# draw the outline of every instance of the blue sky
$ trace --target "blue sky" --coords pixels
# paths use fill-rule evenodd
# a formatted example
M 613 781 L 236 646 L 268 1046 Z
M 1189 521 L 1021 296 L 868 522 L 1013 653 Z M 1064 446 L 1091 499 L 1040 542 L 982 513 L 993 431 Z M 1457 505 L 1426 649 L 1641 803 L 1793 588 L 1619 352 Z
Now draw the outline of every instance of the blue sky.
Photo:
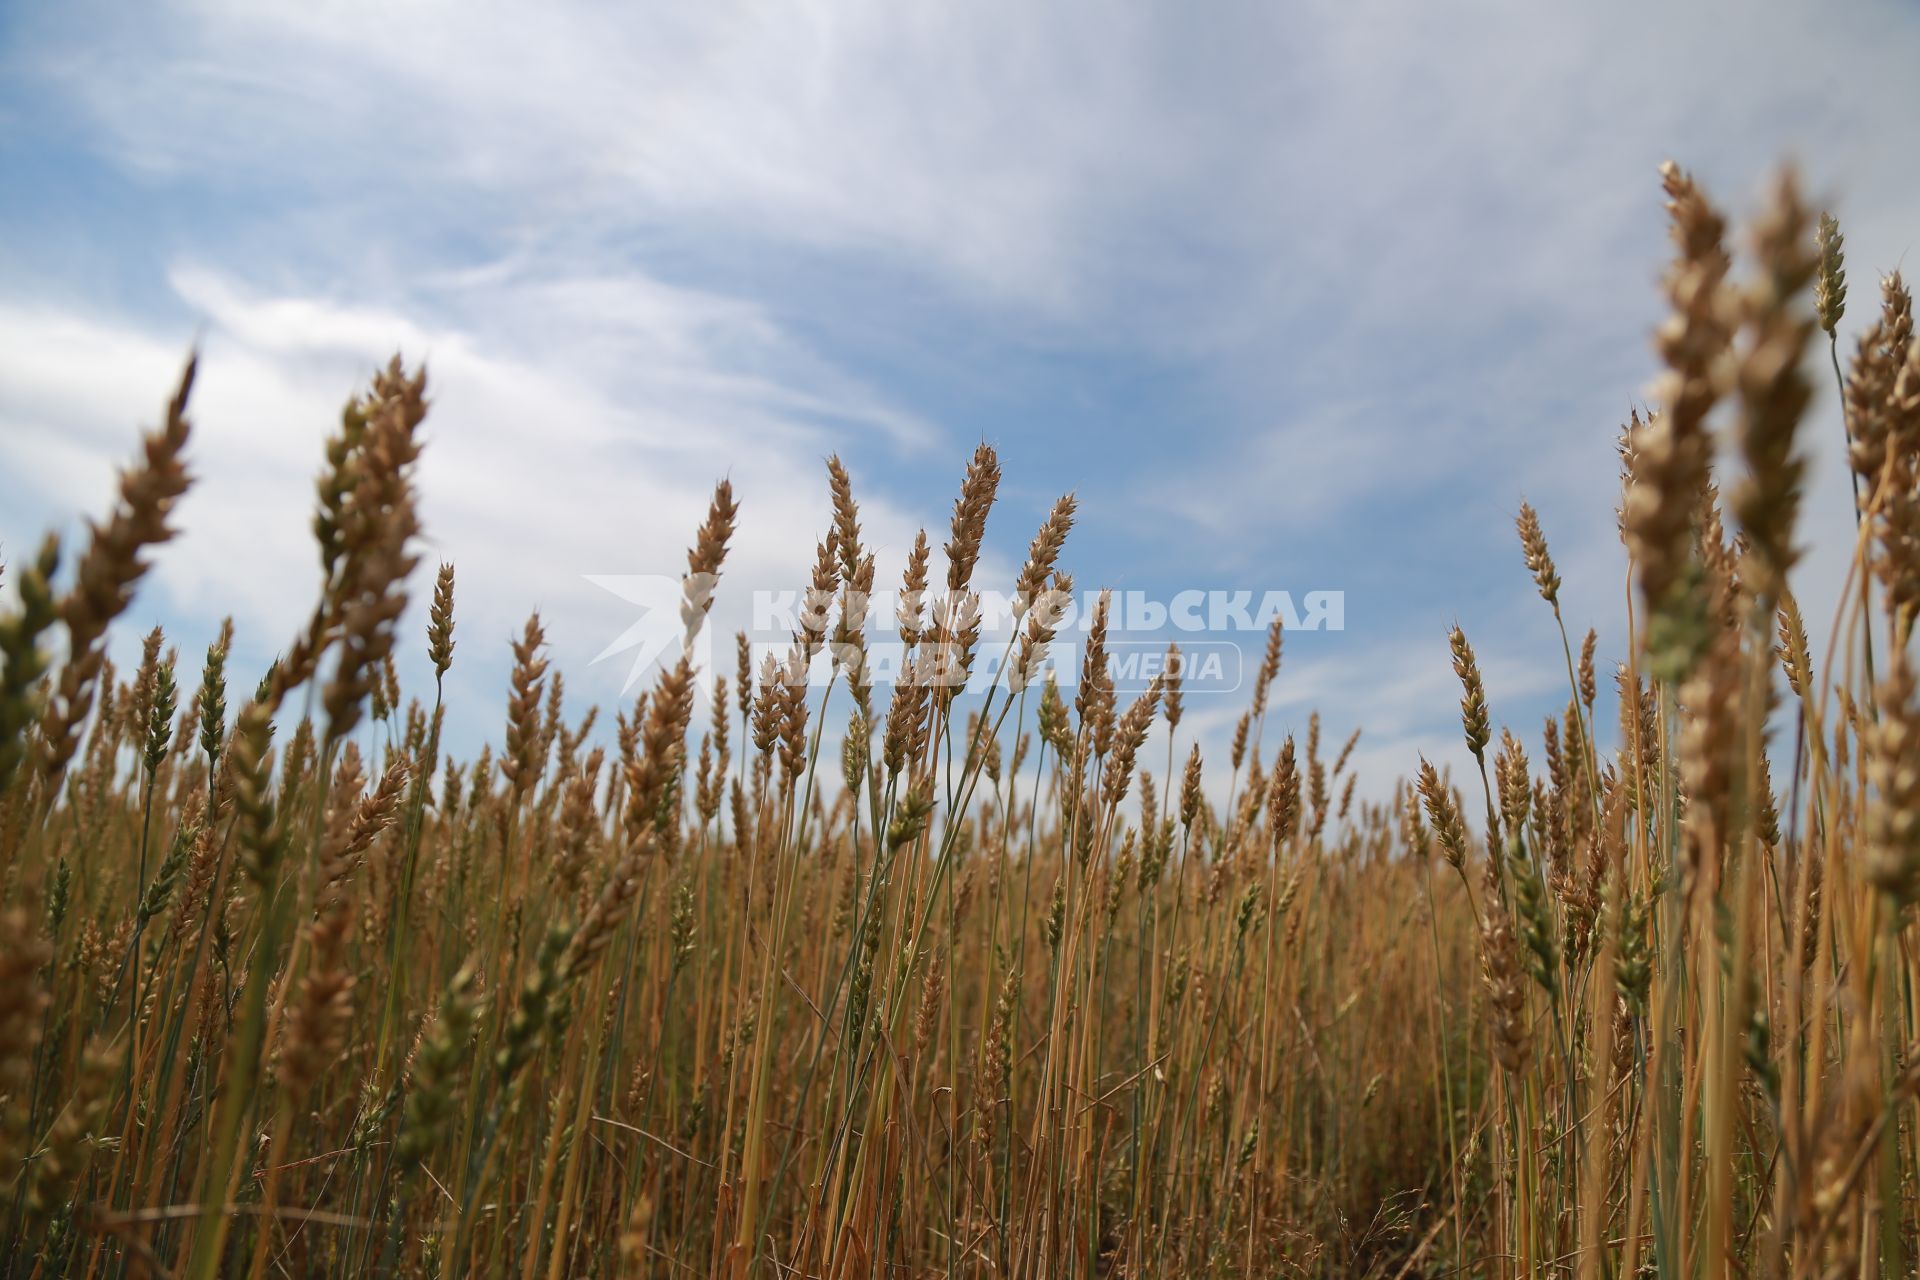
M 1920 222 L 1920 182 L 1907 137 L 1920 111 L 1920 11 L 1911 5 L 1058 4 L 722 3 L 696 5 L 206 4 L 6 6 L 0 18 L 0 538 L 9 557 L 102 506 L 137 425 L 152 421 L 188 343 L 204 342 L 193 493 L 126 630 L 164 621 L 192 667 L 223 613 L 237 616 L 243 657 L 263 664 L 305 616 L 314 580 L 304 523 L 321 441 L 347 392 L 390 350 L 428 360 L 437 395 L 422 483 L 431 547 L 461 571 L 456 723 L 469 734 L 495 731 L 510 633 L 538 605 L 576 704 L 618 695 L 622 664 L 590 664 L 629 612 L 582 575 L 673 571 L 717 477 L 733 478 L 744 520 L 716 617 L 737 623 L 747 586 L 798 586 L 826 514 L 823 457 L 847 459 L 888 582 L 918 526 L 942 530 L 965 457 L 984 438 L 1006 470 L 985 570 L 1004 582 L 1054 496 L 1076 490 L 1083 514 L 1065 561 L 1080 583 L 1166 594 L 1189 587 L 1346 591 L 1346 631 L 1291 638 L 1271 737 L 1321 706 L 1334 739 L 1365 726 L 1360 759 L 1378 793 L 1422 751 L 1458 759 L 1445 631 L 1457 618 L 1480 647 L 1496 715 L 1526 729 L 1565 697 L 1558 642 L 1520 564 L 1510 522 L 1523 497 L 1538 506 L 1566 580 L 1569 626 L 1601 629 L 1603 659 L 1622 651 L 1613 436 L 1648 382 L 1664 231 L 1655 169 L 1675 156 L 1736 214 L 1751 209 L 1774 162 L 1791 154 L 1846 228 L 1855 324 L 1872 313 L 1871 281 L 1905 260 Z M 1801 594 L 1824 619 L 1847 516 L 1830 395 L 1809 420 L 1816 463 Z M 1216 744 L 1240 708 L 1196 706 L 1191 722 Z

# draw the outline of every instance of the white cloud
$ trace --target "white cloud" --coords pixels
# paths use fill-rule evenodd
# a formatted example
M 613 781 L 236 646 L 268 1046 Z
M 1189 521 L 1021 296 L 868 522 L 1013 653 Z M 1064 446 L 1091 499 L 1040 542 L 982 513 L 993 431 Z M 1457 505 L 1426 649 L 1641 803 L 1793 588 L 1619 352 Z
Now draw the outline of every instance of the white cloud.
M 883 249 L 917 265 L 930 258 L 986 293 L 1043 300 L 1063 297 L 1084 264 L 1079 246 L 1093 189 L 1128 181 L 1178 154 L 1141 99 L 1156 26 L 1143 14 L 1090 5 L 1044 11 L 1013 5 L 947 10 L 876 3 L 797 5 L 746 2 L 672 10 L 349 3 L 312 7 L 182 3 L 129 23 L 40 23 L 50 47 L 36 67 L 90 109 L 121 161 L 146 172 L 326 183 L 315 163 L 378 176 L 437 204 L 451 187 L 583 219 L 708 219 L 780 241 Z
M 189 460 L 197 481 L 179 510 L 183 537 L 157 554 L 154 587 L 134 608 L 143 619 L 159 608 L 178 620 L 189 652 L 226 610 L 236 613 L 244 654 L 260 662 L 293 636 L 311 608 L 318 575 L 308 523 L 322 443 L 348 394 L 394 349 L 429 364 L 428 444 L 420 469 L 427 564 L 413 585 L 418 614 L 435 556 L 455 560 L 459 572 L 460 676 L 490 714 L 507 639 L 532 607 L 543 609 L 556 658 L 577 691 L 592 699 L 618 694 L 624 668 L 589 666 L 595 653 L 634 619 L 584 579 L 587 573 L 678 573 L 717 479 L 730 477 L 743 512 L 713 625 L 729 629 L 745 622 L 748 590 L 799 586 L 828 517 L 822 463 L 836 436 L 808 420 L 862 421 L 919 435 L 924 429 L 845 376 L 773 388 L 731 363 L 743 326 L 751 348 L 779 346 L 780 334 L 721 300 L 670 291 L 648 324 L 680 337 L 609 384 L 563 358 L 571 334 L 606 333 L 607 307 L 570 308 L 566 286 L 543 286 L 524 308 L 511 287 L 474 304 L 514 315 L 538 314 L 547 348 L 534 364 L 480 336 L 367 305 L 344 306 L 312 297 L 262 297 L 210 268 L 174 272 L 179 295 L 205 319 L 203 360 L 190 411 L 196 427 Z M 31 545 L 39 518 L 61 523 L 106 506 L 115 467 L 134 452 L 134 423 L 151 422 L 177 378 L 183 350 L 126 317 L 81 317 L 47 308 L 0 305 L 0 456 L 11 473 L 35 477 L 40 501 L 11 509 L 3 534 L 10 545 Z M 874 545 L 897 559 L 911 538 L 911 524 L 878 493 L 862 492 L 864 524 Z

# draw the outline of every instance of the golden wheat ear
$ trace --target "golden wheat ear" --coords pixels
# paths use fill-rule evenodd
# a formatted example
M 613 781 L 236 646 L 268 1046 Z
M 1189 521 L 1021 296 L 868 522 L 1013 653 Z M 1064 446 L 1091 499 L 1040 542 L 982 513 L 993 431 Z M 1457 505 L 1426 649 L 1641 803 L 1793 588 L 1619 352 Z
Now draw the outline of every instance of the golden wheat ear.
M 198 352 L 190 355 L 160 425 L 143 438 L 136 462 L 121 474 L 117 499 L 104 522 L 93 525 L 88 545 L 75 565 L 73 584 L 57 606 L 67 634 L 67 655 L 44 707 L 37 743 L 37 767 L 45 798 L 54 797 L 77 749 L 105 658 L 105 640 L 109 626 L 126 609 L 149 566 L 144 553 L 174 537 L 173 508 L 191 484 L 184 457 L 191 430 L 186 409 L 198 368 Z

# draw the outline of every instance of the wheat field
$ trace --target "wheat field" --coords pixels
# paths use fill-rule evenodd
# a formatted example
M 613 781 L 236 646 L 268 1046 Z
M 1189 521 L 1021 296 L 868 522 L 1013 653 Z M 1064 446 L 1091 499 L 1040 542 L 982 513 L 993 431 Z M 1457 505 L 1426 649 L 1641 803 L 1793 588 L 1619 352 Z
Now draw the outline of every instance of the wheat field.
M 190 484 L 192 362 L 82 546 L 46 545 L 6 566 L 18 604 L 0 623 L 0 1263 L 6 1276 L 862 1276 L 1899 1277 L 1920 1266 L 1920 937 L 1920 706 L 1909 636 L 1920 597 L 1920 359 L 1906 287 L 1889 276 L 1855 351 L 1835 336 L 1848 299 L 1840 232 L 1783 174 L 1752 225 L 1735 230 L 1681 169 L 1662 172 L 1673 237 L 1655 387 L 1620 436 L 1625 654 L 1559 629 L 1566 709 L 1543 724 L 1497 724 L 1468 632 L 1449 637 L 1471 770 L 1455 777 L 1418 757 L 1356 798 L 1353 744 L 1267 731 L 1269 692 L 1286 679 L 1281 631 L 1270 633 L 1229 751 L 1204 758 L 1176 668 L 1135 695 L 1116 692 L 1096 617 L 1072 680 L 1045 678 L 1076 505 L 1064 497 L 1032 540 L 1013 590 L 1028 606 L 1005 655 L 980 654 L 976 575 L 1001 472 L 990 447 L 974 453 L 945 533 L 922 537 L 899 572 L 909 667 L 882 689 L 865 667 L 875 569 L 849 472 L 829 461 L 833 525 L 820 531 L 805 613 L 784 660 L 693 662 L 737 520 L 752 518 L 723 482 L 687 556 L 684 641 L 634 703 L 602 716 L 567 705 L 536 616 L 518 640 L 499 739 L 465 760 L 442 743 L 442 688 L 401 688 L 393 655 L 420 645 L 438 678 L 460 661 L 456 569 L 422 564 L 414 481 L 428 383 L 397 357 L 349 402 L 321 453 L 313 525 L 322 586 L 310 620 L 263 673 L 228 664 L 232 637 L 147 636 L 137 670 L 115 671 L 107 646 Z M 1818 432 L 1851 460 L 1859 523 L 1838 618 L 1803 618 L 1793 593 L 1805 459 Z M 1539 514 L 1521 505 L 1511 582 L 1559 619 L 1561 585 Z M 1830 362 L 1844 414 L 1808 412 Z M 962 700 L 958 682 L 996 655 L 992 688 Z M 412 594 L 431 600 L 425 635 L 401 627 Z

